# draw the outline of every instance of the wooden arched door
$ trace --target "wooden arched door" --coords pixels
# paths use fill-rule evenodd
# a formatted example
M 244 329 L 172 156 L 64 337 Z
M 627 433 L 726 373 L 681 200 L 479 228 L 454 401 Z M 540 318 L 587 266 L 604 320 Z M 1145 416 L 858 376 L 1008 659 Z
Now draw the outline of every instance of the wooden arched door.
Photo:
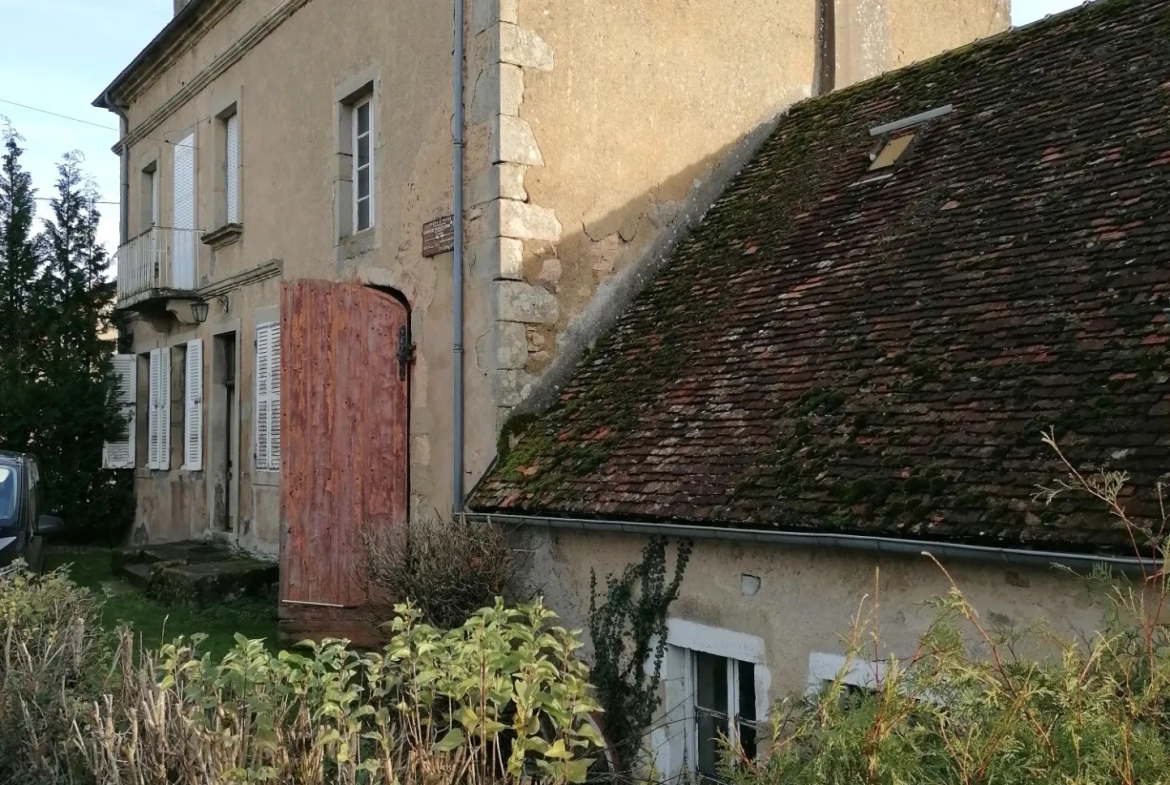
M 368 593 L 362 527 L 405 527 L 407 516 L 408 385 L 410 356 L 409 315 L 406 306 L 390 294 L 358 284 L 303 280 L 285 283 L 282 298 L 282 492 L 281 605 L 332 608 L 357 608 L 367 601 Z

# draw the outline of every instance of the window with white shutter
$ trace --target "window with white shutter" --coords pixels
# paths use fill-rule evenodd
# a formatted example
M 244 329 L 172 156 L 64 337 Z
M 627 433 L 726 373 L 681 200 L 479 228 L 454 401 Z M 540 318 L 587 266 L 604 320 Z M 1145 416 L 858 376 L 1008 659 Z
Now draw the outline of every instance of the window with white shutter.
M 202 341 L 197 339 L 186 342 L 185 384 L 184 455 L 183 469 L 190 471 L 202 471 L 203 449 L 203 362 Z
M 172 237 L 172 287 L 182 289 L 194 289 L 196 276 L 196 262 L 195 133 L 193 132 L 174 145 L 173 151 L 174 177 Z
M 119 440 L 105 443 L 103 449 L 103 467 L 107 469 L 133 469 L 135 465 L 135 438 L 137 367 L 137 357 L 132 354 L 114 354 L 113 359 L 113 371 L 117 380 L 117 398 L 120 412 L 126 423 L 126 432 Z
M 149 370 L 148 455 L 147 468 L 158 470 L 169 470 L 170 459 L 170 350 L 165 348 L 150 351 Z
M 374 222 L 374 202 L 373 198 L 375 173 L 373 156 L 374 122 L 371 99 L 367 97 L 356 102 L 352 109 L 353 135 L 353 184 L 354 204 L 353 208 L 354 222 L 353 233 L 358 233 L 371 227 Z
M 240 223 L 240 136 L 239 113 L 229 115 L 226 121 L 226 168 L 225 177 L 226 199 L 226 219 L 228 223 Z
M 256 380 L 256 399 L 255 414 L 256 426 L 255 461 L 257 470 L 276 471 L 280 470 L 280 412 L 281 408 L 280 397 L 281 384 L 280 375 L 280 326 L 278 322 L 268 322 L 257 325 L 255 374 Z

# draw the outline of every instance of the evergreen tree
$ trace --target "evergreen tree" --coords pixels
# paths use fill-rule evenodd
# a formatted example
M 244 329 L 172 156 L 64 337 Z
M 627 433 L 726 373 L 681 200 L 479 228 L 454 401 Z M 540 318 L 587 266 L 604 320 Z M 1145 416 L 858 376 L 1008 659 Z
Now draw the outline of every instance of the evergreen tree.
M 130 476 L 101 469 L 102 444 L 124 434 L 116 398 L 116 380 L 112 372 L 111 357 L 117 342 L 100 337 L 110 331 L 110 318 L 115 296 L 115 283 L 104 278 L 110 262 L 104 247 L 96 240 L 100 214 L 96 208 L 97 189 L 82 175 L 80 155 L 70 153 L 58 167 L 57 193 L 51 202 L 52 218 L 47 219 L 41 241 L 47 262 L 39 282 L 39 298 L 52 314 L 43 327 L 44 418 L 40 450 L 48 494 L 67 521 L 91 534 L 120 529 L 126 521 Z
M 34 205 L 31 177 L 20 167 L 20 137 L 8 128 L 0 165 L 0 438 L 0 449 L 33 452 L 40 460 L 49 508 L 63 516 L 73 534 L 85 539 L 114 534 L 127 526 L 133 511 L 133 477 L 127 473 L 102 470 L 102 442 L 123 436 L 125 427 L 119 415 L 111 358 L 116 342 L 100 337 L 109 331 L 115 288 L 105 275 L 110 262 L 96 235 L 100 216 L 96 208 L 96 191 L 82 172 L 80 155 L 67 155 L 59 167 L 56 193 L 42 234 L 33 235 Z
M 6 124 L 3 128 L 3 154 L 0 158 L 0 449 L 27 449 L 34 441 L 34 425 L 40 421 L 37 370 L 43 309 L 39 303 L 37 282 L 41 271 L 39 241 L 33 236 L 34 194 L 30 175 L 21 167 L 21 137 Z

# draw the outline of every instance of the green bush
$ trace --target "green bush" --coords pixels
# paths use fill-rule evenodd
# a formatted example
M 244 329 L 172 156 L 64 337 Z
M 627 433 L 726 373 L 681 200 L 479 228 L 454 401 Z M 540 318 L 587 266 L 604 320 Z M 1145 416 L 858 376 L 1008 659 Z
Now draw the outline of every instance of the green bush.
M 271 782 L 304 784 L 426 782 L 435 785 L 528 779 L 554 783 L 581 782 L 599 739 L 587 716 L 596 709 L 586 679 L 586 668 L 573 654 L 580 645 L 575 635 L 549 623 L 556 617 L 539 604 L 511 610 L 500 603 L 473 616 L 461 627 L 446 633 L 420 623 L 416 608 L 399 605 L 393 639 L 383 652 L 361 656 L 337 639 L 306 645 L 304 651 L 270 654 L 260 641 L 243 640 L 217 664 L 198 653 L 199 640 L 165 646 L 157 653 L 143 651 L 120 696 L 106 696 L 79 725 L 74 744 L 99 782 L 131 782 L 141 785 Z M 123 637 L 123 652 L 133 643 L 128 634 Z
M 273 655 L 261 641 L 236 637 L 236 646 L 217 662 L 201 650 L 203 636 L 138 651 L 131 629 L 101 630 L 99 602 L 60 571 L 39 577 L 20 569 L 0 577 L 0 779 L 4 785 L 117 782 L 152 785 L 266 782 L 305 785 L 478 784 L 526 781 L 552 783 L 581 782 L 601 741 L 590 719 L 598 709 L 577 651 L 582 643 L 540 603 L 509 609 L 499 600 L 448 632 L 423 624 L 420 611 L 409 603 L 397 606 L 391 641 L 382 652 L 363 654 L 349 649 L 345 641 L 329 640 Z

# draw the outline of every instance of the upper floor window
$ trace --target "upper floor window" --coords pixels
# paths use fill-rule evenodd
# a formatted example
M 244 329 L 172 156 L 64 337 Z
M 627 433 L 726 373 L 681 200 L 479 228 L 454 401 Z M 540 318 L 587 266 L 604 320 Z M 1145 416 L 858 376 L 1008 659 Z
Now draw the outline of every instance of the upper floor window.
M 336 129 L 334 153 L 336 157 L 334 185 L 334 199 L 336 240 L 339 246 L 367 250 L 377 244 L 373 232 L 368 231 L 376 226 L 377 165 L 376 161 L 378 102 L 376 76 L 366 73 L 355 77 L 337 88 L 334 93 Z M 345 241 L 361 236 L 352 243 Z
M 224 121 L 225 149 L 224 155 L 225 167 L 225 207 L 227 223 L 240 223 L 240 120 L 238 112 L 233 111 Z
M 373 225 L 373 189 L 374 167 L 372 151 L 373 125 L 371 97 L 367 96 L 354 103 L 352 110 L 353 138 L 353 155 L 354 233 L 364 231 Z
M 140 209 L 140 231 L 145 231 L 159 224 L 159 174 L 157 161 L 152 161 L 141 170 Z

